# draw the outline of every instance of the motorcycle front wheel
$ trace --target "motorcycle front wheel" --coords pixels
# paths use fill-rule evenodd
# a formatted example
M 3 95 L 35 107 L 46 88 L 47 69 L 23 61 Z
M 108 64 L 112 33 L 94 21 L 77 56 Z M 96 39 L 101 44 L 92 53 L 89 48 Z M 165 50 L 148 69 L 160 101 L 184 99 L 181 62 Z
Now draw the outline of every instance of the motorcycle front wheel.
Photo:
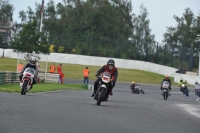
M 25 95 L 26 94 L 26 90 L 28 83 L 28 81 L 26 80 L 24 80 L 23 85 L 21 91 L 21 95 Z
M 100 105 L 101 104 L 104 94 L 105 96 L 104 92 L 105 94 L 105 89 L 103 88 L 101 88 L 101 92 L 99 98 L 97 99 L 97 103 L 95 104 Z
M 163 92 L 163 96 L 164 100 L 167 100 L 167 92 Z

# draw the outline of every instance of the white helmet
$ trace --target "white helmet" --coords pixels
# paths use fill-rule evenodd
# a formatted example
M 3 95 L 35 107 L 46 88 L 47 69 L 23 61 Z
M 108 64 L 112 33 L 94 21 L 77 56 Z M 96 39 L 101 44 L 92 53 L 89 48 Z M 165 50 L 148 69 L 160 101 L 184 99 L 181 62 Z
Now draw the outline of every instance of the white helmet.
M 29 64 L 33 66 L 36 65 L 37 60 L 36 59 L 36 58 L 32 56 L 31 58 L 30 56 L 29 63 Z

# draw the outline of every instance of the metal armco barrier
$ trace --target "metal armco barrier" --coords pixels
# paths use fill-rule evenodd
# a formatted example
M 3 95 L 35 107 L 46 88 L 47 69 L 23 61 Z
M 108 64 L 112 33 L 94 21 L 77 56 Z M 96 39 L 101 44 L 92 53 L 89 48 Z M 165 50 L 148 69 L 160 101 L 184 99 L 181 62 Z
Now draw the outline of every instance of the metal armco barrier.
M 20 73 L 12 72 L 0 72 L 0 84 L 11 83 L 19 83 L 19 77 Z M 38 79 L 39 77 L 41 81 L 46 82 L 52 82 L 56 83 L 58 82 L 59 74 L 54 74 L 48 73 L 44 74 L 46 73 L 40 73 L 39 71 L 38 75 Z
M 11 72 L 0 72 L 0 84 L 9 83 L 14 83 L 19 82 L 19 73 Z

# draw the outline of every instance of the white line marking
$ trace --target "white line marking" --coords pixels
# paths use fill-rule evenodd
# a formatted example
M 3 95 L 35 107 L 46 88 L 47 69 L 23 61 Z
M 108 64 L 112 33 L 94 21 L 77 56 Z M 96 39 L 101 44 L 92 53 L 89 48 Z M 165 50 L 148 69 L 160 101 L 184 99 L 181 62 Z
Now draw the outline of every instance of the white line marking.
M 197 98 L 196 101 L 200 103 L 200 98 Z
M 200 118 L 200 112 L 199 114 L 200 110 L 199 105 L 194 106 L 196 105 L 194 105 L 182 104 L 178 104 L 176 105 L 182 108 L 189 113 L 195 116 Z
M 127 89 L 115 88 L 113 90 L 117 89 L 115 90 L 121 90 L 130 91 L 131 93 L 131 90 Z M 147 91 L 152 92 L 156 92 L 161 93 L 161 91 L 149 90 L 143 90 L 144 92 Z M 183 94 L 181 93 L 183 92 L 172 92 L 174 91 L 170 92 L 171 93 Z M 195 94 L 193 93 L 188 93 L 191 94 Z
M 32 92 L 35 93 L 45 93 L 58 92 L 63 90 L 54 90 L 56 91 L 52 91 L 40 92 Z

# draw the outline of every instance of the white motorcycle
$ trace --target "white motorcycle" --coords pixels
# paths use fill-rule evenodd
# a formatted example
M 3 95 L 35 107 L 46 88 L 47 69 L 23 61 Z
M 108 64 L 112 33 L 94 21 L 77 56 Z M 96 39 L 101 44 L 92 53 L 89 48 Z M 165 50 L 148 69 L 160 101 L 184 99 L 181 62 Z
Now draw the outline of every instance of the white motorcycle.
M 168 81 L 164 81 L 162 85 L 162 90 L 163 92 L 162 93 L 164 100 L 168 100 L 167 99 L 169 95 L 169 82 Z
M 195 87 L 195 93 L 199 98 L 200 96 L 200 84 L 196 84 Z
M 33 82 L 34 78 L 36 74 L 36 70 L 32 68 L 26 68 L 24 72 L 23 73 L 22 81 L 20 83 L 21 91 L 21 95 L 25 95 L 27 91 L 28 92 L 31 88 L 31 86 Z

